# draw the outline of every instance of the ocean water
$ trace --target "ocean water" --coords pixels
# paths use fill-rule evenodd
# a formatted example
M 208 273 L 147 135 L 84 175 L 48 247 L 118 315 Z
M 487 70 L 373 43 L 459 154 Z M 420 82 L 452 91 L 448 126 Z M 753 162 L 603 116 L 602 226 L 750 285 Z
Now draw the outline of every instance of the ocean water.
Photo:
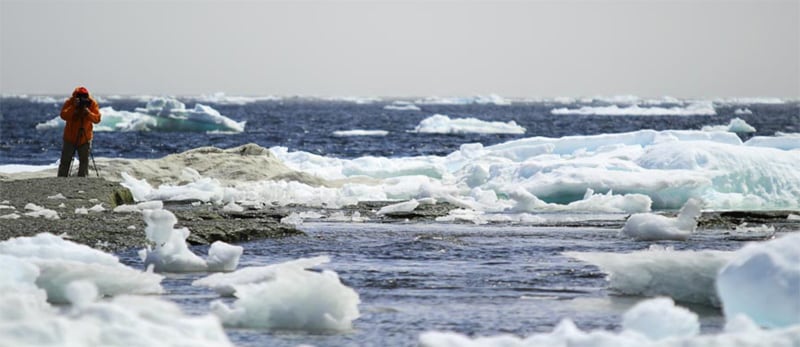
M 425 331 L 452 331 L 470 336 L 521 335 L 549 332 L 566 317 L 583 330 L 622 331 L 622 314 L 645 298 L 636 294 L 621 295 L 609 288 L 609 280 L 597 266 L 569 257 L 564 252 L 624 254 L 656 248 L 672 251 L 736 251 L 745 245 L 726 230 L 702 230 L 685 241 L 636 241 L 619 235 L 619 225 L 632 212 L 675 210 L 689 197 L 700 196 L 714 208 L 782 208 L 800 210 L 795 192 L 800 192 L 797 134 L 800 130 L 800 104 L 796 101 L 754 100 L 645 100 L 617 99 L 512 101 L 493 98 L 399 100 L 281 98 L 238 102 L 223 98 L 202 101 L 213 109 L 195 109 L 196 98 L 179 99 L 200 117 L 220 115 L 246 124 L 243 131 L 189 131 L 193 125 L 181 107 L 170 115 L 171 120 L 145 132 L 121 121 L 116 131 L 96 131 L 93 154 L 99 158 L 154 159 L 204 146 L 229 148 L 249 143 L 275 149 L 279 158 L 290 166 L 331 180 L 365 176 L 385 183 L 378 186 L 349 186 L 334 192 L 301 185 L 285 186 L 236 181 L 225 191 L 221 183 L 204 181 L 202 196 L 209 203 L 303 203 L 319 207 L 375 198 L 397 201 L 432 197 L 472 208 L 471 214 L 434 223 L 326 222 L 325 218 L 308 218 L 298 227 L 308 235 L 241 243 L 244 249 L 239 268 L 274 264 L 305 257 L 328 255 L 332 261 L 319 268 L 336 271 L 343 283 L 360 294 L 360 316 L 346 332 L 225 328 L 227 335 L 237 346 L 415 346 Z M 53 165 L 60 155 L 61 131 L 55 121 L 61 103 L 52 98 L 4 97 L 0 103 L 0 164 Z M 190 285 L 206 273 L 170 274 L 163 280 L 164 298 L 179 304 L 186 314 L 209 314 L 212 301 L 233 302 L 205 288 Z M 105 118 L 149 119 L 139 111 L 153 98 L 101 98 L 101 106 L 113 107 Z M 710 305 L 679 303 L 699 315 L 702 334 L 719 334 L 727 321 L 719 308 Z M 196 192 L 197 187 L 183 186 L 165 192 L 150 186 L 141 194 L 170 199 L 169 193 Z M 134 249 L 119 254 L 123 263 L 137 269 L 145 268 Z M 700 271 L 667 263 L 660 271 Z M 756 130 L 732 134 L 726 131 L 745 128 L 735 117 Z M 205 254 L 208 247 L 193 246 L 194 253 Z M 755 137 L 767 138 L 747 145 L 741 142 Z M 435 118 L 429 129 L 422 126 L 435 115 L 448 116 Z M 719 126 L 715 132 L 700 131 L 706 126 Z
M 354 321 L 352 331 L 338 333 L 247 329 L 227 329 L 228 335 L 237 346 L 295 346 L 303 343 L 318 346 L 417 346 L 417 336 L 427 330 L 453 331 L 469 335 L 486 336 L 509 334 L 522 336 L 551 331 L 563 318 L 571 318 L 583 330 L 620 330 L 621 315 L 644 297 L 615 295 L 607 290 L 606 275 L 594 266 L 563 255 L 565 251 L 625 253 L 649 248 L 650 242 L 633 242 L 617 236 L 617 230 L 585 227 L 568 228 L 497 225 L 442 224 L 306 223 L 300 227 L 309 235 L 243 243 L 244 251 L 240 267 L 274 264 L 302 257 L 329 255 L 332 261 L 321 268 L 336 271 L 344 284 L 359 292 L 361 317 Z M 220 298 L 209 289 L 190 286 L 191 282 L 206 274 L 168 275 L 162 283 L 168 291 L 165 297 L 180 304 L 185 311 L 198 314 L 207 313 L 210 302 Z M 721 232 L 708 232 L 694 236 L 690 242 L 658 242 L 662 246 L 681 250 L 736 250 L 744 243 L 730 240 Z M 718 333 L 725 324 L 720 309 L 701 305 L 688 305 L 700 316 L 701 332 L 709 334 Z M 135 252 L 122 253 L 123 262 L 137 268 L 143 267 Z M 205 255 L 207 247 L 193 247 L 196 253 Z

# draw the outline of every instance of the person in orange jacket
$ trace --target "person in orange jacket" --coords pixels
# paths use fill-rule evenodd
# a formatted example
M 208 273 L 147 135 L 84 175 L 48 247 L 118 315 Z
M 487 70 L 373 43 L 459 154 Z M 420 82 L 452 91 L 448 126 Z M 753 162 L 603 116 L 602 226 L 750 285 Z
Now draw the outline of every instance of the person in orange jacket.
M 86 176 L 88 172 L 90 147 L 93 136 L 93 124 L 98 124 L 101 120 L 101 116 L 98 103 L 91 96 L 87 88 L 81 86 L 74 89 L 71 97 L 67 99 L 62 107 L 60 117 L 66 121 L 66 125 L 64 129 L 62 150 L 60 163 L 58 173 L 58 177 L 68 177 L 72 160 L 76 151 L 78 152 L 79 160 L 78 176 L 82 177 Z

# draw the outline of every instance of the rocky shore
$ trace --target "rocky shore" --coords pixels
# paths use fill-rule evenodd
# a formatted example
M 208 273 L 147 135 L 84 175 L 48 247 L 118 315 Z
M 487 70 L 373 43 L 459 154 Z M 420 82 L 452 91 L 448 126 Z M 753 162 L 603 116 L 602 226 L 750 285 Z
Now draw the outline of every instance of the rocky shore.
M 49 177 L 9 180 L 0 180 L 0 240 L 21 236 L 31 236 L 45 231 L 66 237 L 76 242 L 107 251 L 119 251 L 132 248 L 140 248 L 147 244 L 144 231 L 145 225 L 141 213 L 113 212 L 114 207 L 134 203 L 131 193 L 118 183 L 98 178 L 66 178 Z M 357 216 L 375 222 L 426 222 L 447 214 L 458 206 L 446 203 L 422 204 L 413 211 L 378 215 L 376 211 L 392 202 L 364 202 L 335 211 L 298 206 L 252 208 L 237 212 L 226 210 L 221 206 L 188 202 L 166 202 L 163 207 L 173 212 L 179 221 L 177 227 L 187 227 L 192 231 L 188 241 L 192 244 L 209 244 L 217 240 L 233 243 L 266 238 L 305 235 L 299 228 L 280 221 L 294 213 L 306 213 L 313 221 L 315 213 L 321 221 L 338 212 L 343 216 Z M 698 221 L 698 229 L 733 230 L 745 224 L 755 226 L 762 225 L 776 232 L 800 231 L 800 220 L 790 211 L 705 212 Z M 577 223 L 558 223 L 548 226 L 621 228 L 625 220 L 603 220 Z M 36 217 L 25 215 L 42 208 L 51 211 L 39 212 L 43 216 Z

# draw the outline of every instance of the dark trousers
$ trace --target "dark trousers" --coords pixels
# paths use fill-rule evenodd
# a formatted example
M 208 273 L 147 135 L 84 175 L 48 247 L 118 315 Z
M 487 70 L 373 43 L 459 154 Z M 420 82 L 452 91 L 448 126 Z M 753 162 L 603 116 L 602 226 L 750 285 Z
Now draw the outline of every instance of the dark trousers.
M 89 159 L 90 143 L 86 143 L 76 148 L 73 144 L 67 141 L 63 142 L 61 157 L 58 172 L 58 177 L 68 177 L 71 164 L 75 152 L 77 149 L 79 160 L 79 164 L 77 177 L 85 177 L 88 173 Z

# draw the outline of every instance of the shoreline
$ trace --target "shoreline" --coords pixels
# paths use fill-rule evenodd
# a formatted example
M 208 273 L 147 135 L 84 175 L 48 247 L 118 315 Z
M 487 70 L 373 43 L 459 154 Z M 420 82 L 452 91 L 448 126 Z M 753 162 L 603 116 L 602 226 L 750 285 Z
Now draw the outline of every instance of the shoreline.
M 32 236 L 42 232 L 49 232 L 104 251 L 116 252 L 143 247 L 148 244 L 144 231 L 146 225 L 140 212 L 121 213 L 112 211 L 116 206 L 134 203 L 130 192 L 119 184 L 102 178 L 48 177 L 8 180 L 0 180 L 0 216 L 15 213 L 21 217 L 14 219 L 0 219 L 0 241 L 19 236 Z M 335 210 L 301 206 L 264 207 L 259 209 L 247 208 L 242 212 L 225 211 L 222 206 L 210 204 L 194 204 L 190 201 L 164 202 L 164 208 L 174 213 L 178 220 L 175 228 L 186 227 L 192 232 L 186 242 L 195 245 L 209 244 L 215 241 L 234 243 L 260 239 L 306 235 L 298 226 L 281 223 L 282 219 L 295 213 L 310 212 L 341 213 L 351 217 L 356 211 L 370 222 L 385 223 L 432 222 L 435 218 L 448 215 L 457 206 L 446 203 L 423 204 L 413 211 L 377 215 L 376 210 L 397 202 L 391 201 L 365 202 Z M 733 230 L 744 223 L 751 227 L 765 226 L 777 232 L 800 231 L 800 220 L 787 218 L 791 214 L 798 215 L 797 211 L 712 211 L 703 213 L 698 220 L 698 230 Z M 545 227 L 580 227 L 621 228 L 626 220 L 592 220 L 580 222 L 558 222 L 534 225 Z M 25 206 L 30 203 L 57 212 L 58 219 L 25 216 Z M 765 235 L 731 235 L 732 239 L 740 236 L 742 241 L 765 239 Z M 75 213 L 76 209 L 90 209 L 98 205 L 103 209 L 99 211 L 89 211 L 85 214 Z M 309 222 L 317 221 L 312 217 Z M 325 221 L 321 216 L 318 221 Z

